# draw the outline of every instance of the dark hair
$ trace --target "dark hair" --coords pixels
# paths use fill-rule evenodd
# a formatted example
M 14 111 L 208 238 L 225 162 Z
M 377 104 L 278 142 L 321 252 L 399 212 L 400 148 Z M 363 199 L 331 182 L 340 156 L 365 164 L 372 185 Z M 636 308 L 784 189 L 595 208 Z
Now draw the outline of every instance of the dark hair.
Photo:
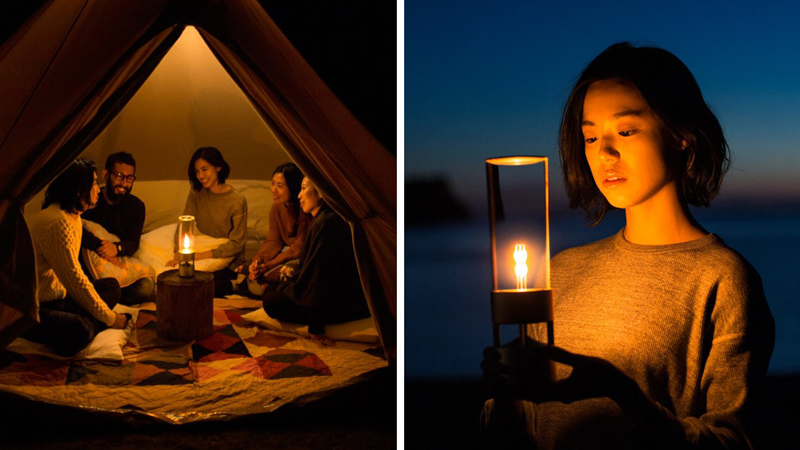
M 94 174 L 97 168 L 96 164 L 92 161 L 84 158 L 77 158 L 68 168 L 58 175 L 48 187 L 45 193 L 42 210 L 54 203 L 58 203 L 62 210 L 72 213 L 78 213 L 85 211 L 85 204 L 90 203 L 91 197 L 91 193 L 94 183 Z
M 705 102 L 699 87 L 689 69 L 672 53 L 656 47 L 633 47 L 630 43 L 622 42 L 610 46 L 594 59 L 584 70 L 575 85 L 564 108 L 559 135 L 559 151 L 567 194 L 570 199 L 570 209 L 584 208 L 593 226 L 600 223 L 608 210 L 613 209 L 595 184 L 585 155 L 584 140 L 581 127 L 584 99 L 589 85 L 596 81 L 610 79 L 619 79 L 630 83 L 638 89 L 661 123 L 663 146 L 677 148 L 685 141 L 687 146 L 680 154 L 676 178 L 679 184 L 679 194 L 687 203 L 698 206 L 706 206 L 717 195 L 730 162 L 728 146 L 718 120 Z
M 105 170 L 111 173 L 116 163 L 120 163 L 132 166 L 135 174 L 136 164 L 135 160 L 131 154 L 126 152 L 118 152 L 109 155 L 106 160 L 105 165 Z
M 214 147 L 204 147 L 196 150 L 191 159 L 188 168 L 188 177 L 194 191 L 200 191 L 202 186 L 195 173 L 195 162 L 199 159 L 203 159 L 210 163 L 213 167 L 221 167 L 221 169 L 218 173 L 218 179 L 220 184 L 224 183 L 230 173 L 230 166 L 224 159 L 220 151 Z
M 272 173 L 273 176 L 278 173 L 282 173 L 284 177 L 290 193 L 287 207 L 291 213 L 296 214 L 299 210 L 299 200 L 297 197 L 300 192 L 304 175 L 298 167 L 293 163 L 289 162 L 278 166 Z

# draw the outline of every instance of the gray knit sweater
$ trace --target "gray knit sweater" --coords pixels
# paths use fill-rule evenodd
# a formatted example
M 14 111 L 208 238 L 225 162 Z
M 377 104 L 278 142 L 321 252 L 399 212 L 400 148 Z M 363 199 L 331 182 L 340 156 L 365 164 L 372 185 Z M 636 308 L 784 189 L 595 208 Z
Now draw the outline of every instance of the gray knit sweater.
M 247 203 L 245 197 L 233 188 L 224 193 L 216 194 L 204 188 L 199 191 L 190 190 L 184 209 L 184 214 L 195 216 L 198 230 L 205 235 L 217 238 L 228 238 L 230 241 L 212 250 L 212 258 L 218 258 L 235 257 L 230 266 L 235 266 L 243 254 L 247 233 Z M 178 250 L 178 231 L 176 229 L 174 249 Z
M 712 234 L 693 241 L 671 245 L 646 246 L 629 243 L 621 231 L 616 235 L 591 244 L 563 251 L 552 260 L 552 285 L 554 292 L 555 344 L 572 352 L 607 359 L 633 379 L 650 398 L 661 405 L 664 418 L 682 425 L 683 435 L 677 437 L 691 448 L 752 448 L 765 377 L 774 343 L 774 322 L 766 301 L 759 275 L 745 259 Z M 541 448 L 657 448 L 667 437 L 649 434 L 643 443 L 635 437 L 643 430 L 636 430 L 615 403 L 605 397 L 566 404 L 555 402 L 525 405 L 527 426 Z M 543 326 L 530 326 L 529 333 L 539 340 L 545 335 Z M 565 378 L 571 369 L 557 364 L 557 378 Z

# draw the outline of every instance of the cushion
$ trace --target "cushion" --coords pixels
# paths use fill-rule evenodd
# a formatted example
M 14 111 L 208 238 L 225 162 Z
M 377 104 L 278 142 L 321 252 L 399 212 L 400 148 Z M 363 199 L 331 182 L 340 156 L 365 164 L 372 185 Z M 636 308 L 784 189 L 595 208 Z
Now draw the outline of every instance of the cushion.
M 167 267 L 166 263 L 174 257 L 174 238 L 177 227 L 177 215 L 173 224 L 166 225 L 143 235 L 140 242 L 140 247 L 135 256 L 153 267 L 156 275 L 168 270 L 176 269 L 177 267 Z M 195 270 L 214 272 L 228 267 L 234 257 L 214 258 L 195 261 Z M 195 237 L 195 252 L 201 252 L 211 250 L 229 241 L 227 238 L 215 238 L 199 233 Z
M 23 338 L 18 338 L 8 346 L 7 350 L 26 355 L 38 355 L 60 360 L 90 360 L 123 361 L 123 348 L 130 338 L 138 316 L 138 309 L 118 304 L 112 310 L 120 314 L 129 313 L 132 317 L 128 322 L 124 330 L 109 328 L 97 334 L 91 343 L 80 352 L 71 358 L 57 355 L 46 345 L 29 341 Z
M 117 257 L 122 266 L 118 266 L 102 257 L 94 251 L 85 248 L 81 248 L 81 255 L 89 274 L 92 279 L 111 278 L 117 279 L 121 287 L 127 287 L 139 279 L 147 277 L 154 277 L 156 274 L 153 268 L 149 265 L 134 257 Z M 100 239 L 114 242 L 118 242 L 120 239 L 106 230 L 100 225 L 92 221 L 82 220 L 83 228 L 87 230 Z
M 377 343 L 379 338 L 372 317 L 339 324 L 325 325 L 325 333 L 327 337 L 334 340 L 351 341 L 365 343 Z M 282 331 L 289 332 L 310 338 L 307 325 L 296 324 L 279 321 L 270 317 L 262 307 L 252 312 L 242 315 L 243 319 L 256 324 L 262 327 L 277 331 Z

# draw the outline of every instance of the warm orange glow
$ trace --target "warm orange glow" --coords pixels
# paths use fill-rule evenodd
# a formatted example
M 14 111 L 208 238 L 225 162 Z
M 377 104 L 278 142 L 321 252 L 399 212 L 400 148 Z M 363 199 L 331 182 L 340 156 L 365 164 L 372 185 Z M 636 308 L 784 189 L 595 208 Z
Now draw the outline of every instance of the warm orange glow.
M 179 216 L 178 236 L 183 236 L 183 239 L 179 238 L 179 252 L 185 254 L 190 254 L 195 252 L 194 245 L 195 241 L 194 230 L 195 220 L 194 216 L 188 215 Z
M 525 156 L 517 156 L 513 157 L 504 157 L 490 158 L 486 160 L 487 163 L 497 165 L 514 166 L 527 165 L 539 163 L 547 160 L 547 157 Z
M 192 244 L 192 240 L 190 238 L 189 234 L 185 234 L 183 240 L 183 245 L 181 249 L 180 250 L 181 253 L 189 254 L 194 252 Z
M 527 289 L 527 275 L 528 271 L 527 262 L 527 255 L 526 246 L 523 244 L 517 244 L 513 253 L 516 264 L 515 268 L 516 278 L 516 289 Z

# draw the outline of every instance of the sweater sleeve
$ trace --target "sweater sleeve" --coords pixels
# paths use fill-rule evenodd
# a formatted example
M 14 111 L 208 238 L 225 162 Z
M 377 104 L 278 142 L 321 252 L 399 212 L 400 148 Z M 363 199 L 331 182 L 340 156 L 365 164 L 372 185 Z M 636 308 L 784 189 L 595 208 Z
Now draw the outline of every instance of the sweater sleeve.
M 269 228 L 267 238 L 262 244 L 255 257 L 263 261 L 268 261 L 275 257 L 280 251 L 283 246 L 283 242 L 281 238 L 280 230 L 281 224 L 274 203 L 269 212 Z
M 657 413 L 663 420 L 654 420 L 658 429 L 648 424 L 641 426 L 641 435 L 656 433 L 663 436 L 672 435 L 671 443 L 661 441 L 669 448 L 716 449 L 750 449 L 758 447 L 758 424 L 764 393 L 765 378 L 774 344 L 774 320 L 768 308 L 760 278 L 756 271 L 745 262 L 733 270 L 733 274 L 720 280 L 716 292 L 709 301 L 710 317 L 709 344 L 700 386 L 705 399 L 705 405 L 699 405 L 698 417 L 678 418 L 662 405 L 655 403 Z
M 691 417 L 684 419 L 683 425 L 688 441 L 695 448 L 754 448 L 753 433 L 757 427 L 767 371 L 774 344 L 774 320 L 769 310 L 764 294 L 761 279 L 755 270 L 744 261 L 730 276 L 721 280 L 711 310 L 713 337 L 702 375 L 700 389 L 705 394 L 706 402 L 704 413 L 697 418 Z
M 80 231 L 74 232 L 66 221 L 53 221 L 47 227 L 42 237 L 42 250 L 47 260 L 59 281 L 64 285 L 69 295 L 83 308 L 98 320 L 110 326 L 114 323 L 116 316 L 99 296 L 94 287 L 81 268 L 78 258 L 80 243 L 75 241 L 80 235 Z
M 243 252 L 246 239 L 247 227 L 247 204 L 244 197 L 240 195 L 241 201 L 236 204 L 236 207 L 232 209 L 229 215 L 230 226 L 230 230 L 228 235 L 229 241 L 212 250 L 212 258 L 222 258 L 235 256 Z
M 95 251 L 100 247 L 102 243 L 100 239 L 90 232 L 84 228 L 82 228 L 81 247 L 89 249 Z
M 298 230 L 296 238 L 287 251 L 290 255 L 286 259 L 294 259 L 299 257 L 307 234 L 309 233 L 310 223 L 309 215 L 300 211 L 298 217 Z

